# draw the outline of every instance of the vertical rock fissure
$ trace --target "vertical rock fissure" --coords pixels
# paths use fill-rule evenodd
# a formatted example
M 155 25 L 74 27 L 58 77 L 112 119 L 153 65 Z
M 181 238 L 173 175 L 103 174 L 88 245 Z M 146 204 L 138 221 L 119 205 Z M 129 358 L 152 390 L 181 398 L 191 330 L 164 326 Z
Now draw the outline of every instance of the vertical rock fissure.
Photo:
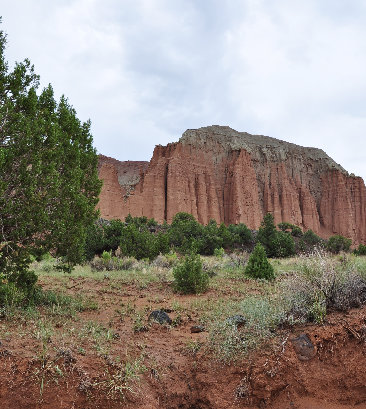
M 202 222 L 201 217 L 201 210 L 199 204 L 199 193 L 198 188 L 199 190 L 198 183 L 199 185 L 198 179 L 198 175 L 195 175 L 194 180 L 194 190 L 195 200 L 197 212 L 197 217 L 199 222 Z
M 167 163 L 165 167 L 164 178 L 164 220 L 167 221 L 168 203 L 168 168 L 169 164 Z

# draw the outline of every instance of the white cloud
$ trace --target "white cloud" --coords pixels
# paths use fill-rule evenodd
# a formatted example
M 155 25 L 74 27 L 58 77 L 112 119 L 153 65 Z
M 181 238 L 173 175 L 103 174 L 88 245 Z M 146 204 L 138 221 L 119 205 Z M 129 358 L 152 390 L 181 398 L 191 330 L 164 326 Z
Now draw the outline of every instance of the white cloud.
M 123 160 L 134 159 L 149 160 L 155 144 L 164 144 L 177 140 L 185 129 L 214 124 L 228 125 L 238 130 L 265 134 L 304 145 L 322 148 L 349 171 L 366 177 L 365 153 L 366 149 L 366 13 L 366 5 L 363 1 L 331 0 L 277 0 L 201 0 L 64 0 L 50 1 L 7 0 L 2 3 L 3 28 L 9 35 L 8 59 L 12 61 L 29 57 L 35 65 L 44 85 L 51 82 L 57 94 L 64 93 L 75 107 L 82 120 L 91 117 L 95 142 L 99 151 Z
M 364 72 L 366 65 L 366 27 L 362 21 L 333 21 L 326 15 L 319 14 L 315 6 L 316 2 L 276 2 L 276 12 L 267 7 L 268 2 L 247 2 L 243 20 L 237 27 L 231 28 L 226 32 L 227 49 L 226 54 L 226 65 L 233 68 L 230 79 L 231 95 L 236 99 L 239 109 L 237 122 L 240 123 L 240 114 L 246 120 L 250 118 L 254 131 L 305 145 L 322 147 L 345 167 L 365 176 L 366 170 L 363 164 L 352 161 L 352 155 L 360 149 L 366 151 L 366 118 L 364 114 L 366 106 L 366 79 Z

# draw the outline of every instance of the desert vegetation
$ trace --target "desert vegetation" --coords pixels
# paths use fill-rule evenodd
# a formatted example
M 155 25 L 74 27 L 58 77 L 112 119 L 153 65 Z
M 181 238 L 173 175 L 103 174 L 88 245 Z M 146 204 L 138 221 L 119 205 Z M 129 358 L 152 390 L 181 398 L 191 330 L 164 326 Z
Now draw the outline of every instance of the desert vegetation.
M 266 214 L 257 232 L 242 224 L 218 225 L 214 219 L 202 226 L 189 213 L 177 213 L 170 224 L 159 224 L 153 218 L 127 216 L 124 220 L 100 220 L 95 209 L 101 185 L 97 175 L 97 156 L 92 144 L 89 122 L 81 123 L 65 97 L 56 102 L 51 85 L 38 93 L 39 78 L 27 59 L 10 70 L 4 56 L 7 36 L 0 31 L 0 359 L 4 375 L 1 387 L 16 404 L 21 395 L 17 389 L 32 393 L 26 405 L 47 405 L 46 396 L 57 396 L 57 390 L 64 388 L 74 405 L 76 401 L 100 407 L 113 407 L 127 401 L 141 403 L 136 397 L 144 387 L 153 396 L 156 389 L 168 399 L 170 377 L 197 370 L 198 363 L 233 364 L 247 358 L 249 353 L 267 348 L 273 351 L 284 346 L 292 330 L 299 325 L 325 325 L 331 312 L 346 312 L 364 306 L 366 299 L 366 246 L 361 244 L 351 252 L 352 240 L 338 235 L 325 240 L 286 221 L 275 226 L 273 214 Z M 249 395 L 244 386 L 236 397 Z M 176 361 L 184 368 L 179 374 Z
M 58 267 L 68 270 L 83 259 L 85 235 L 87 227 L 93 223 L 97 215 L 95 208 L 97 203 L 101 185 L 97 173 L 97 156 L 92 144 L 92 137 L 90 133 L 90 122 L 82 123 L 77 117 L 75 111 L 63 95 L 57 103 L 51 84 L 38 93 L 39 77 L 28 59 L 16 64 L 11 70 L 5 58 L 6 34 L 0 30 L 0 209 L 0 273 L 2 277 L 1 293 L 13 292 L 13 288 L 21 288 L 26 296 L 39 297 L 33 291 L 38 277 L 28 268 L 33 257 L 40 257 L 50 251 L 62 261 Z
M 244 224 L 233 225 L 217 224 L 213 219 L 206 225 L 202 225 L 195 220 L 193 216 L 187 213 L 177 213 L 170 226 L 166 222 L 160 226 L 155 220 L 144 217 L 137 217 L 127 216 L 125 220 L 100 220 L 89 227 L 86 237 L 84 253 L 85 260 L 89 260 L 106 252 L 127 257 L 133 257 L 139 260 L 144 259 L 153 260 L 159 254 L 166 254 L 174 252 L 184 255 L 193 252 L 202 255 L 212 255 L 220 251 L 228 253 L 242 251 L 251 252 L 258 242 L 262 245 L 267 256 L 271 258 L 284 258 L 311 252 L 315 249 L 325 249 L 334 254 L 350 251 L 352 242 L 347 238 L 340 235 L 335 235 L 326 240 L 319 237 L 311 229 L 303 232 L 301 228 L 288 223 L 281 223 L 276 227 L 273 216 L 269 213 L 265 215 L 258 231 L 251 230 Z M 364 251 L 364 244 L 353 251 L 361 255 Z
M 217 226 L 214 222 L 202 227 L 190 216 L 181 213 L 172 226 L 158 224 L 152 220 L 128 217 L 125 221 L 99 221 L 89 227 L 84 249 L 84 260 L 67 273 L 61 267 L 64 260 L 49 253 L 32 255 L 30 269 L 39 281 L 26 290 L 3 275 L 0 288 L 0 339 L 31 340 L 26 353 L 32 356 L 32 363 L 25 372 L 39 391 L 37 400 L 42 403 L 45 395 L 57 385 L 73 382 L 76 395 L 105 402 L 133 401 L 150 382 L 151 376 L 156 380 L 172 370 L 167 359 L 187 359 L 187 364 L 196 359 L 235 365 L 255 351 L 267 349 L 280 350 L 295 327 L 303 325 L 326 325 L 329 314 L 361 307 L 366 303 L 366 260 L 362 255 L 362 245 L 352 253 L 343 247 L 339 255 L 327 242 L 308 232 L 295 236 L 274 226 L 272 217 L 266 216 L 260 232 L 253 232 L 244 226 Z M 278 238 L 277 234 L 292 238 L 297 255 L 285 253 L 286 240 Z M 283 257 L 267 257 L 266 248 L 277 253 Z M 166 350 L 161 355 L 158 346 L 163 338 Z M 13 354 L 9 344 L 4 353 Z
M 49 256 L 33 261 L 31 266 L 40 280 L 32 298 L 28 298 L 15 286 L 2 287 L 1 300 L 0 338 L 3 343 L 1 351 L 14 354 L 14 343 L 6 340 L 18 340 L 15 344 L 27 342 L 26 352 L 33 360 L 27 371 L 39 390 L 38 400 L 42 401 L 47 391 L 64 382 L 75 382 L 75 392 L 87 396 L 103 397 L 111 402 L 134 399 L 151 375 L 164 377 L 169 368 L 169 353 L 174 360 L 182 357 L 231 363 L 244 359 L 253 349 L 280 348 L 295 326 L 307 324 L 326 325 L 330 313 L 338 311 L 344 312 L 363 306 L 366 301 L 366 258 L 352 254 L 331 255 L 322 251 L 286 259 L 265 259 L 269 266 L 270 276 L 252 278 L 251 258 L 259 248 L 261 261 L 265 256 L 264 248 L 258 245 L 250 257 L 246 252 L 202 256 L 192 253 L 180 258 L 172 254 L 160 255 L 153 260 L 117 257 L 120 262 L 110 267 L 111 258 L 101 257 L 104 267 L 95 268 L 92 262 L 77 266 L 67 275 L 58 269 L 58 260 Z M 148 319 L 153 311 L 162 311 L 170 317 L 169 323 L 161 323 Z M 163 355 L 158 346 L 163 338 L 165 347 Z M 199 333 L 190 333 L 192 327 L 199 327 Z

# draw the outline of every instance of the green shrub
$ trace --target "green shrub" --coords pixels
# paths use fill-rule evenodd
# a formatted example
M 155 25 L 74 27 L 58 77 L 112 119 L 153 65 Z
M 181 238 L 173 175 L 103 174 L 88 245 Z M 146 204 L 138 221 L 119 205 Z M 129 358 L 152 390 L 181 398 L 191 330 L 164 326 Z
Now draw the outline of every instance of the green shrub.
M 116 219 L 118 220 L 112 220 L 106 224 L 104 226 L 104 232 L 105 250 L 110 251 L 110 250 L 115 251 L 118 247 L 125 228 L 125 223 L 120 220 Z
M 323 242 L 323 240 L 310 229 L 303 234 L 302 241 L 307 244 L 313 246 L 317 245 Z
M 166 254 L 166 258 L 168 262 L 170 267 L 178 263 L 178 257 L 176 253 L 177 252 L 171 251 L 170 252 Z
M 200 252 L 202 244 L 203 226 L 197 222 L 191 214 L 183 212 L 180 212 L 175 215 L 172 221 L 172 223 L 168 231 L 170 242 L 173 246 L 183 253 L 188 253 L 192 251 Z
M 101 257 L 104 262 L 107 263 L 111 260 L 112 256 L 110 250 L 109 252 L 105 251 L 104 250 Z
M 152 227 L 156 227 L 158 226 L 158 222 L 155 219 L 151 218 L 152 219 L 148 219 L 146 225 L 148 225 L 146 226 L 150 228 Z
M 202 262 L 200 256 L 197 254 L 191 253 L 186 256 L 173 270 L 174 284 L 175 290 L 181 293 L 186 294 L 192 294 L 203 293 L 208 289 L 209 279 L 208 275 L 202 270 Z
M 300 240 L 298 242 L 298 246 L 297 250 L 303 252 L 307 253 L 313 251 L 315 247 L 319 247 L 323 248 L 325 245 L 325 240 L 320 237 L 317 235 L 311 230 L 307 230 L 302 236 Z
M 131 214 L 128 214 L 125 219 L 125 224 L 130 225 L 130 224 L 134 224 L 137 228 L 144 227 L 147 225 L 148 221 L 147 217 L 145 216 L 136 217 L 132 217 Z
M 9 283 L 5 280 L 4 275 L 0 275 L 3 277 L 0 286 L 0 307 L 8 306 L 6 307 L 18 306 L 23 304 L 26 297 L 23 290 L 19 288 L 13 283 Z
M 276 232 L 276 236 L 272 242 L 273 249 L 272 250 L 275 257 L 287 257 L 291 256 L 295 254 L 295 244 L 294 240 L 291 235 L 288 234 L 284 232 L 280 231 L 281 232 Z
M 220 234 L 219 228 L 215 220 L 210 220 L 206 226 L 203 226 L 202 233 L 202 237 L 200 241 L 201 243 L 200 247 L 198 250 L 200 254 L 207 255 L 213 255 L 215 250 L 221 248 L 223 245 L 223 239 Z M 224 226 L 225 230 L 227 228 Z
M 366 255 L 366 245 L 362 244 L 359 244 L 358 248 L 356 249 L 355 249 L 354 253 L 357 255 Z
M 130 213 L 125 219 L 125 224 L 128 225 L 133 224 L 140 230 L 144 229 L 145 230 L 154 230 L 154 228 L 158 226 L 158 222 L 154 219 L 153 218 L 149 219 L 145 216 L 136 217 L 132 217 Z
M 230 224 L 228 227 L 228 231 L 231 232 L 233 245 L 248 246 L 252 244 L 253 242 L 253 235 L 251 231 L 245 224 L 241 223 L 237 224 L 238 225 Z
M 105 251 L 116 250 L 119 244 L 123 228 L 123 223 L 117 220 L 109 222 L 104 222 L 100 220 L 99 221 L 90 226 L 87 230 L 84 248 L 84 253 L 86 260 L 92 260 L 95 255 L 101 255 Z
M 264 218 L 259 229 L 257 237 L 257 241 L 262 244 L 268 257 L 287 257 L 295 254 L 295 243 L 291 235 L 288 234 L 283 231 L 277 231 L 274 222 L 273 214 L 267 213 Z M 281 223 L 282 228 L 292 226 L 292 225 L 288 223 Z
M 222 248 L 218 248 L 220 249 L 215 249 L 214 252 L 214 256 L 219 258 L 223 258 L 225 255 L 225 250 Z
M 292 228 L 291 235 L 295 237 L 301 237 L 303 236 L 303 232 L 301 228 L 297 226 L 293 226 Z
M 155 254 L 155 257 L 160 254 L 166 254 L 170 252 L 170 246 L 168 233 L 160 232 L 158 233 L 153 235 L 154 239 L 154 248 L 152 256 L 148 258 L 153 259 Z
M 224 248 L 228 248 L 232 246 L 233 242 L 233 236 L 229 230 L 224 223 L 221 223 L 218 229 L 218 233 L 222 240 L 222 247 Z
M 146 258 L 152 260 L 156 258 L 160 253 L 164 254 L 169 252 L 169 239 L 166 233 L 161 232 L 157 234 L 151 233 L 144 228 L 140 230 L 133 222 L 124 227 L 122 236 L 120 242 L 120 251 L 123 256 L 133 257 L 139 260 Z
M 335 254 L 337 254 L 342 251 L 348 252 L 352 243 L 352 240 L 343 236 L 339 235 L 335 235 L 331 237 L 330 237 L 327 244 L 327 250 Z
M 292 230 L 293 226 L 294 227 L 291 223 L 286 222 L 282 222 L 277 225 L 278 227 L 281 231 L 286 232 L 288 230 Z
M 304 234 L 303 233 L 300 227 L 297 226 L 287 222 L 282 222 L 277 225 L 280 230 L 284 232 L 291 232 L 291 235 L 295 237 L 300 237 Z
M 255 247 L 250 257 L 249 258 L 248 263 L 244 271 L 246 275 L 252 278 L 261 279 L 268 279 L 266 280 L 274 279 L 274 270 L 267 258 L 266 253 L 263 246 L 259 242 Z
M 27 271 L 28 274 L 26 278 L 29 284 L 24 285 L 11 281 L 3 274 L 0 274 L 0 315 L 1 315 L 15 308 L 26 308 L 39 305 L 48 306 L 54 305 L 58 307 L 72 304 L 75 300 L 71 297 L 61 294 L 55 293 L 49 290 L 45 291 L 40 286 L 36 285 L 35 279 L 37 278 L 34 272 Z

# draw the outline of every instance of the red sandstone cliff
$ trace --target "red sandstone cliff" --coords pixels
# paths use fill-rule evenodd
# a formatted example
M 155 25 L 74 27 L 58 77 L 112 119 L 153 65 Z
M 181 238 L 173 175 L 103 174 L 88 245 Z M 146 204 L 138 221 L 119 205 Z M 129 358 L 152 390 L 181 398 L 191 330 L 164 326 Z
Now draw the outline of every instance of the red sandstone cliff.
M 325 238 L 336 233 L 352 238 L 355 243 L 366 242 L 366 189 L 362 178 L 351 176 L 322 151 L 314 148 L 305 148 L 269 137 L 237 132 L 228 127 L 213 126 L 185 132 L 179 142 L 156 147 L 150 162 L 121 162 L 101 156 L 99 166 L 99 176 L 104 182 L 99 204 L 102 218 L 123 218 L 128 215 L 153 217 L 160 222 L 164 220 L 170 222 L 176 213 L 182 211 L 192 213 L 199 222 L 206 224 L 210 219 L 227 223 L 244 223 L 253 229 L 257 229 L 265 213 L 270 212 L 274 215 L 276 223 L 286 221 L 314 231 Z
M 101 217 L 108 219 L 124 219 L 125 216 L 124 207 L 125 200 L 133 189 L 135 185 L 139 182 L 141 176 L 148 166 L 148 162 L 140 161 L 128 161 L 122 162 L 112 158 L 103 155 L 99 155 L 98 170 L 99 177 L 103 182 L 98 208 L 100 209 Z

